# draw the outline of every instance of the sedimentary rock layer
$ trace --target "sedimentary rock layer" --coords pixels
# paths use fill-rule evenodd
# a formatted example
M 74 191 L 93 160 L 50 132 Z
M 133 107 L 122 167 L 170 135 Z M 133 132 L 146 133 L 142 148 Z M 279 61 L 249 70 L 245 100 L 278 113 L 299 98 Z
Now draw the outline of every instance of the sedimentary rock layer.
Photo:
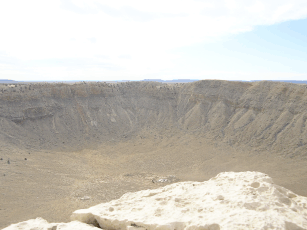
M 52 84 L 5 85 L 1 85 L 0 94 L 0 135 L 2 140 L 17 145 L 46 149 L 81 149 L 110 140 L 120 141 L 138 135 L 148 135 L 148 130 L 162 134 L 183 133 L 191 133 L 211 140 L 222 141 L 231 145 L 275 152 L 292 156 L 299 155 L 304 155 L 307 149 L 307 130 L 306 126 L 307 114 L 307 85 L 302 85 L 267 81 L 250 83 L 219 81 L 199 81 L 194 83 L 180 84 L 166 84 L 150 82 L 132 82 L 113 84 L 102 83 Z

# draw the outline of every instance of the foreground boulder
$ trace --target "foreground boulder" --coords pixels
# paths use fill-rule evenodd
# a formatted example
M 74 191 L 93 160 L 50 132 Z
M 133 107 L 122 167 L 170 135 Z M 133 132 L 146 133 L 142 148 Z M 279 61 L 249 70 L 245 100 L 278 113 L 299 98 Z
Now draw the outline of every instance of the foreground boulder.
M 152 190 L 145 190 L 123 195 L 120 199 L 94 206 L 88 209 L 77 210 L 71 215 L 72 222 L 65 224 L 49 224 L 41 219 L 32 220 L 9 226 L 4 230 L 27 229 L 49 230 L 68 229 L 110 229 L 149 230 L 158 229 L 162 230 L 199 229 L 205 230 L 226 229 L 279 229 L 296 230 L 307 229 L 307 198 L 294 194 L 289 190 L 274 184 L 271 178 L 265 174 L 258 172 L 224 172 L 205 182 L 182 182 L 176 183 Z M 42 224 L 37 224 L 39 220 Z
M 177 230 L 182 229 L 291 229 L 302 229 L 307 228 L 307 199 L 297 195 L 286 189 L 274 184 L 270 177 L 260 172 L 226 172 L 219 174 L 208 181 L 202 182 L 182 182 L 173 184 L 160 188 L 152 190 L 146 190 L 123 195 L 120 199 L 105 203 L 90 208 L 75 211 L 72 216 L 72 220 L 77 220 L 86 223 L 98 225 L 104 229 L 136 229 L 140 230 L 163 229 Z

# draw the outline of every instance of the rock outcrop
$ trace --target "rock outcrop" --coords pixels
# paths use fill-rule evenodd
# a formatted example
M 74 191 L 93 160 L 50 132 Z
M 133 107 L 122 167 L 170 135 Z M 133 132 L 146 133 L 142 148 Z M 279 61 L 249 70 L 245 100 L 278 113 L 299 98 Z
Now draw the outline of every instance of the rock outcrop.
M 235 230 L 240 229 L 277 229 L 298 230 L 307 228 L 307 198 L 295 194 L 289 190 L 275 184 L 268 175 L 258 172 L 224 172 L 209 180 L 204 182 L 182 182 L 176 183 L 152 190 L 145 190 L 133 193 L 124 194 L 120 199 L 105 203 L 100 204 L 87 209 L 76 210 L 71 216 L 72 222 L 66 225 L 68 228 L 61 228 L 54 223 L 55 229 L 80 229 L 78 228 L 69 228 L 68 226 L 81 222 L 89 225 L 89 229 L 96 225 L 97 228 L 108 229 L 152 230 L 157 229 L 173 230 L 190 229 L 208 229 L 212 230 L 219 229 L 231 229 Z M 29 226 L 30 221 L 25 224 L 12 225 L 4 230 L 26 229 L 30 229 L 22 226 Z M 46 228 L 35 228 L 38 229 L 48 229 Z

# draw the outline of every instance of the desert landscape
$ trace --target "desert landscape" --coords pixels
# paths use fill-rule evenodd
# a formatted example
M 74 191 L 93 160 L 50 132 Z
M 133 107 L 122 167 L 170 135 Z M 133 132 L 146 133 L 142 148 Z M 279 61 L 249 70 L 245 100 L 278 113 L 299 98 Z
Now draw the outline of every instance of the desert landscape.
M 74 220 L 81 220 L 77 210 L 86 210 L 95 205 L 118 199 L 128 192 L 136 192 L 147 189 L 161 191 L 161 187 L 172 188 L 181 183 L 206 183 L 224 172 L 259 172 L 263 174 L 228 174 L 233 178 L 238 178 L 244 184 L 247 177 L 258 183 L 269 183 L 256 178 L 265 178 L 267 174 L 275 183 L 273 187 L 267 186 L 269 191 L 275 191 L 280 185 L 282 193 L 292 199 L 292 212 L 295 204 L 297 216 L 302 215 L 296 225 L 286 221 L 284 229 L 304 229 L 306 220 L 306 203 L 302 201 L 307 195 L 307 126 L 307 85 L 265 81 L 255 82 L 243 82 L 212 80 L 204 80 L 189 83 L 127 82 L 121 83 L 85 82 L 69 84 L 63 83 L 0 84 L 0 228 L 4 228 L 12 224 L 40 217 L 39 224 L 45 220 L 51 223 L 69 222 L 73 212 Z M 210 222 L 206 229 L 228 229 Z M 214 199 L 220 202 L 227 198 L 227 194 Z M 184 226 L 171 225 L 175 229 L 184 229 Z M 97 222 L 93 223 L 96 228 L 101 227 Z M 135 224 L 130 229 L 140 227 Z M 109 229 L 118 229 L 112 225 Z M 52 229 L 65 229 L 58 227 Z

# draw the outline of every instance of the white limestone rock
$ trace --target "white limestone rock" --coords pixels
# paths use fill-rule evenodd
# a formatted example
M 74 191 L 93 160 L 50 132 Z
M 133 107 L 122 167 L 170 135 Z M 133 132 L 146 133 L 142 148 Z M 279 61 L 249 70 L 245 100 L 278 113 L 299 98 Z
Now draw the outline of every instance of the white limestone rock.
M 120 199 L 94 206 L 88 209 L 83 209 L 75 211 L 70 219 L 90 224 L 98 225 L 104 229 L 109 229 L 150 230 L 157 229 L 162 230 L 166 229 L 173 230 L 187 229 L 191 230 L 198 229 L 245 229 L 281 229 L 294 230 L 307 229 L 307 198 L 295 194 L 289 190 L 274 184 L 270 177 L 260 172 L 227 172 L 219 174 L 208 181 L 202 182 L 182 182 L 173 184 L 160 188 L 152 190 L 146 190 L 123 195 Z
M 37 219 L 33 219 L 15 224 L 13 224 L 3 229 L 4 230 L 97 230 L 101 229 L 88 224 L 82 223 L 78 221 L 74 221 L 67 223 L 49 223 L 45 220 L 41 218 L 35 218 Z

